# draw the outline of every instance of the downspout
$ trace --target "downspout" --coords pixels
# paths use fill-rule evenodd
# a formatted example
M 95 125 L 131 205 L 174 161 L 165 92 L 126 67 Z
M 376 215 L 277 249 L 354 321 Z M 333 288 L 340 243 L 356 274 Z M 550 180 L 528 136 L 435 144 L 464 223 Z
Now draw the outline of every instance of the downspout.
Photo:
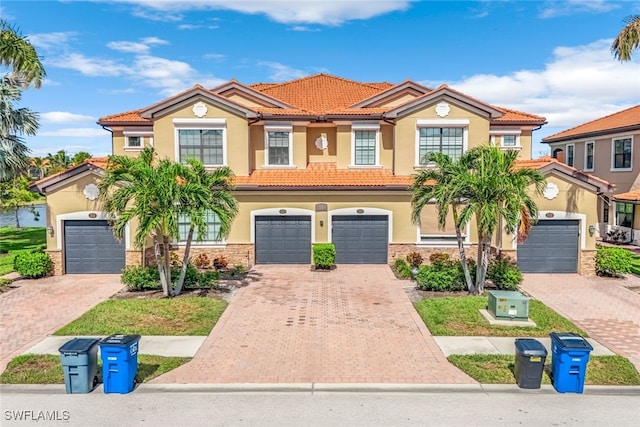
M 248 163 L 247 162 L 248 168 L 248 174 L 251 175 L 252 169 L 251 156 L 252 152 L 251 147 L 251 126 L 256 123 L 257 123 L 264 119 L 262 113 L 258 113 L 257 117 L 248 120 L 248 130 L 249 128 L 248 137 L 248 145 L 247 149 Z
M 395 131 L 393 132 L 392 147 L 392 175 L 395 175 L 395 169 L 396 149 L 395 144 L 396 138 Z M 387 118 L 383 112 L 382 116 L 382 120 L 386 123 L 391 125 L 395 127 L 397 123 L 393 120 Z

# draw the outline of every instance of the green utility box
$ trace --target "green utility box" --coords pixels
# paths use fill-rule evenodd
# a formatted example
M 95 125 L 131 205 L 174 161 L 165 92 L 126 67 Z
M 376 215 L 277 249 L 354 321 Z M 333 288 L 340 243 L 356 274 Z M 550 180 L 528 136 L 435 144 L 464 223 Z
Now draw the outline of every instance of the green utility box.
M 529 314 L 529 299 L 521 293 L 516 291 L 488 291 L 488 312 L 496 318 L 498 319 L 513 320 L 528 320 Z

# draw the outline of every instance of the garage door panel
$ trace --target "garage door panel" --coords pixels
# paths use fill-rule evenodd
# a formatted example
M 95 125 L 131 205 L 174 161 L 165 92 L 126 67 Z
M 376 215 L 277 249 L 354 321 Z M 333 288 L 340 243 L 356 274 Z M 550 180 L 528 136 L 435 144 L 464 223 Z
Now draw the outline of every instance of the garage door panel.
M 120 273 L 125 266 L 125 248 L 124 243 L 117 240 L 114 236 L 112 230 L 107 221 L 99 220 L 72 220 L 64 222 L 64 245 L 65 273 L 70 274 L 82 273 L 113 274 Z
M 529 236 L 526 241 L 518 246 L 518 266 L 523 272 L 532 273 L 577 273 L 577 267 L 579 244 L 579 222 L 575 220 L 541 220 L 533 226 Z
M 375 216 L 350 215 L 334 216 L 332 220 L 332 240 L 336 249 L 336 264 L 382 264 L 387 263 L 388 241 L 388 217 L 383 215 Z
M 311 262 L 311 216 L 257 216 L 255 220 L 255 237 L 256 263 L 263 264 L 307 264 Z

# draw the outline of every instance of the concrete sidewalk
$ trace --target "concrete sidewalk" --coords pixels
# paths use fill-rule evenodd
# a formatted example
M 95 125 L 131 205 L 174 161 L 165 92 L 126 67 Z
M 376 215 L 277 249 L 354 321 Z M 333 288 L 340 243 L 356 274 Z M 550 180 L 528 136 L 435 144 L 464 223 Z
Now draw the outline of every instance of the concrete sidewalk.
M 433 336 L 444 356 L 455 354 L 515 354 L 515 337 L 445 336 Z M 139 353 L 166 356 L 193 357 L 207 337 L 203 336 L 144 336 L 140 338 Z M 50 336 L 38 344 L 28 349 L 24 354 L 59 354 L 59 348 L 68 341 L 76 337 L 72 336 Z M 593 347 L 592 355 L 616 355 L 594 339 L 588 338 L 588 340 Z M 536 338 L 544 345 L 551 354 L 550 337 Z M 93 337 L 77 337 L 79 338 L 105 338 L 101 336 Z

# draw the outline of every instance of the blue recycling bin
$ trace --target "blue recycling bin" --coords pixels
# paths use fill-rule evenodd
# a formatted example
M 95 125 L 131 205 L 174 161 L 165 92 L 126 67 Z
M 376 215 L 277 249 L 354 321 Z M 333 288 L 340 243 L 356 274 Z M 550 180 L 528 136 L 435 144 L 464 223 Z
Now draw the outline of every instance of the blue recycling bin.
M 99 342 L 100 352 L 103 365 L 103 389 L 104 393 L 116 393 L 125 394 L 131 392 L 135 386 L 135 379 L 138 369 L 138 350 L 140 335 L 112 335 L 105 338 Z
M 593 348 L 589 342 L 578 334 L 572 333 L 552 333 L 550 334 L 552 359 L 551 366 L 553 385 L 556 390 L 561 393 L 569 392 L 578 393 L 583 393 L 587 366 L 590 354 Z
M 94 389 L 98 382 L 97 373 L 97 366 L 98 338 L 74 338 L 64 344 L 59 348 L 61 363 L 63 369 L 65 386 L 66 393 L 70 394 L 83 393 L 88 393 Z

